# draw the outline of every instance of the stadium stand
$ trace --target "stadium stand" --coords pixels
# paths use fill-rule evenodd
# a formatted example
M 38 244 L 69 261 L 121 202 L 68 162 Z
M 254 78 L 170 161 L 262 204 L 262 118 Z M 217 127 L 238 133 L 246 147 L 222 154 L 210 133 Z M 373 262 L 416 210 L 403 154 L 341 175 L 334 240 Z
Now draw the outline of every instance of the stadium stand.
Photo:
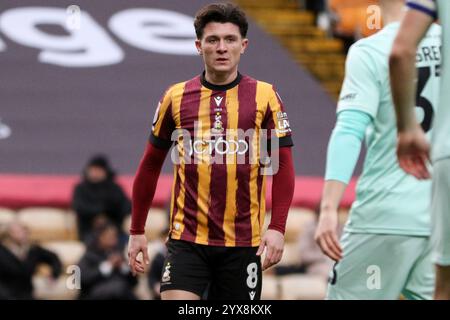
M 265 273 L 267 274 L 264 274 L 264 280 L 262 286 L 262 292 L 261 299 L 264 300 L 276 300 L 280 299 L 281 290 L 280 287 L 280 282 L 279 277 L 269 274 Z
M 42 246 L 56 253 L 62 261 L 64 268 L 75 265 L 86 249 L 84 244 L 74 239 L 76 227 L 73 218 L 73 212 L 54 208 L 35 208 L 20 209 L 17 213 L 12 210 L 3 208 L 0 211 L 0 223 L 5 223 L 11 220 L 16 216 L 30 229 L 32 239 L 42 244 Z M 323 279 L 317 288 L 319 280 L 315 279 L 311 280 L 308 276 L 293 277 L 292 275 L 280 276 L 271 274 L 270 270 L 265 274 L 262 299 L 316 299 L 323 298 L 324 290 Z M 286 244 L 283 258 L 279 265 L 292 265 L 300 263 L 298 237 L 302 234 L 303 226 L 315 216 L 312 210 L 303 208 L 293 208 L 290 213 L 286 233 Z M 55 282 L 48 281 L 48 268 L 40 268 L 38 273 L 33 279 L 36 297 L 40 299 L 74 299 L 78 296 L 74 290 L 67 289 L 66 282 L 70 274 L 65 273 Z M 150 260 L 152 260 L 161 245 L 156 236 L 167 227 L 167 211 L 153 207 L 150 211 L 150 218 L 146 228 L 146 232 L 150 240 L 148 248 Z M 147 284 L 146 275 L 140 275 L 138 285 L 135 291 L 138 297 L 142 299 L 152 299 Z M 291 292 L 289 281 L 297 283 L 295 292 Z M 129 220 L 124 223 L 124 229 L 128 230 Z M 270 217 L 270 213 L 266 217 L 266 228 Z
M 273 35 L 290 51 L 295 60 L 317 78 L 328 93 L 337 100 L 344 75 L 345 53 L 355 40 L 372 35 L 378 30 L 370 27 L 367 22 L 369 6 L 378 4 L 376 0 L 327 0 L 331 31 L 324 30 L 316 25 L 314 14 L 306 10 L 304 1 L 280 0 L 261 1 L 249 0 L 237 0 L 236 2 L 246 10 L 249 14 L 264 30 Z
M 325 298 L 326 288 L 326 282 L 320 277 L 316 277 L 301 275 L 286 275 L 279 278 L 281 292 L 280 299 L 285 300 L 319 300 Z
M 146 225 L 145 230 L 146 235 L 148 240 L 156 240 L 159 236 L 164 230 L 168 230 L 169 218 L 168 213 L 166 210 L 158 208 L 151 208 L 149 212 L 149 218 Z M 129 231 L 130 227 L 131 221 L 131 216 L 129 216 L 124 220 L 123 230 Z
M 56 253 L 61 260 L 65 269 L 71 265 L 75 265 L 86 249 L 84 244 L 74 239 L 76 226 L 67 227 L 69 222 L 73 216 L 73 212 L 52 208 L 28 208 L 17 211 L 1 208 L 0 213 L 0 224 L 8 222 L 16 216 L 30 228 L 32 239 L 41 243 L 43 247 Z M 270 270 L 264 274 L 262 299 L 323 299 L 325 292 L 325 284 L 323 279 L 300 274 L 296 275 L 276 275 Z M 279 266 L 289 266 L 301 264 L 298 238 L 302 233 L 305 224 L 315 218 L 312 210 L 303 208 L 293 208 L 290 213 L 286 231 L 286 243 L 282 260 L 280 261 Z M 42 267 L 33 279 L 35 289 L 35 296 L 39 299 L 75 299 L 77 295 L 76 290 L 69 290 L 66 285 L 70 274 L 65 272 L 57 281 L 48 281 L 48 268 Z M 160 248 L 161 244 L 157 239 L 157 235 L 167 227 L 167 214 L 165 210 L 153 207 L 150 211 L 150 218 L 146 228 L 146 233 L 149 238 L 148 252 L 151 261 Z M 135 292 L 140 299 L 152 299 L 147 283 L 146 275 L 140 275 Z M 124 229 L 128 230 L 129 220 L 124 222 Z M 270 218 L 270 214 L 266 215 L 266 228 Z
M 281 260 L 277 265 L 278 266 L 290 266 L 297 265 L 301 264 L 299 243 L 296 241 L 286 241 L 286 243 L 284 249 L 283 256 Z
M 12 202 L 12 208 L 0 207 L 0 225 L 11 221 L 16 217 L 29 228 L 31 239 L 39 243 L 44 247 L 53 251 L 59 256 L 65 268 L 75 264 L 86 248 L 77 240 L 75 213 L 67 208 L 70 206 L 70 194 L 76 179 L 71 177 L 66 177 L 66 183 L 62 184 L 59 180 L 52 181 L 47 179 L 47 183 L 41 183 L 35 176 L 34 183 L 47 189 L 45 207 L 29 207 L 21 208 L 22 202 Z M 286 228 L 286 245 L 284 254 L 280 266 L 287 266 L 300 264 L 298 239 L 304 231 L 305 225 L 314 219 L 314 210 L 320 198 L 320 191 L 323 185 L 319 178 L 297 178 L 294 205 L 290 212 Z M 302 275 L 276 275 L 270 269 L 264 275 L 262 299 L 292 299 L 296 298 L 307 299 L 320 299 L 324 294 L 324 281 L 313 277 Z M 155 201 L 156 206 L 150 209 L 146 230 L 149 241 L 149 255 L 151 260 L 159 249 L 160 243 L 157 236 L 168 227 L 168 219 L 166 205 L 170 195 L 171 177 L 163 175 L 157 189 Z M 75 299 L 77 295 L 76 290 L 67 289 L 66 283 L 71 273 L 64 273 L 56 282 L 49 282 L 47 268 L 41 268 L 33 280 L 35 287 L 35 296 L 40 299 Z M 140 275 L 135 292 L 140 299 L 152 299 L 148 287 L 146 275 Z M 265 229 L 270 221 L 271 185 L 268 182 L 267 198 L 268 212 L 265 219 Z M 130 196 L 132 177 L 120 177 L 120 181 L 125 189 Z M 343 199 L 346 206 L 350 205 L 354 196 L 354 182 Z M 44 191 L 40 190 L 34 198 L 29 198 L 30 203 L 39 203 Z M 295 281 L 300 288 L 295 291 L 289 293 L 289 281 Z M 128 217 L 124 222 L 123 230 L 128 231 L 130 221 Z M 345 220 L 347 211 L 343 208 L 341 218 Z M 4 201 L 10 204 L 13 199 L 9 198 Z M 23 182 L 19 177 L 18 183 L 19 187 Z M 67 209 L 57 208 L 59 205 Z
M 15 216 L 15 212 L 13 210 L 6 208 L 0 208 L 0 225 L 8 223 L 13 220 Z
M 302 208 L 292 208 L 289 213 L 288 219 L 286 225 L 286 229 L 285 238 L 287 242 L 297 242 L 299 234 L 303 232 L 305 224 L 314 219 L 315 215 L 313 211 L 308 209 Z
M 316 26 L 314 15 L 302 6 L 300 1 L 284 0 L 256 1 L 254 0 L 237 0 L 235 2 L 245 9 L 254 20 L 267 32 L 275 36 L 291 53 L 294 59 L 303 67 L 319 80 L 327 92 L 337 100 L 344 74 L 344 66 L 345 56 L 343 53 L 344 48 L 341 40 L 333 39 L 328 36 L 327 32 Z
M 49 281 L 47 276 L 38 276 L 33 277 L 34 292 L 34 296 L 38 299 L 43 300 L 71 300 L 76 299 L 78 294 L 77 290 L 68 289 L 67 284 L 68 277 L 63 275 L 59 279 L 54 282 Z
M 377 30 L 370 27 L 367 21 L 367 11 L 369 6 L 378 4 L 376 0 L 329 0 L 329 9 L 336 17 L 335 33 L 357 38 L 366 37 L 374 34 Z
M 29 208 L 23 209 L 17 213 L 18 220 L 24 224 L 30 230 L 30 240 L 40 242 L 58 240 L 73 240 L 74 234 L 76 234 L 75 227 L 73 220 L 70 215 L 66 210 L 55 208 L 38 208 L 33 207 Z
M 52 251 L 58 255 L 64 267 L 67 267 L 71 265 L 75 265 L 80 259 L 85 252 L 86 249 L 84 244 L 78 241 L 70 240 L 63 241 L 62 239 L 57 241 L 52 241 L 43 243 L 43 247 L 51 251 Z

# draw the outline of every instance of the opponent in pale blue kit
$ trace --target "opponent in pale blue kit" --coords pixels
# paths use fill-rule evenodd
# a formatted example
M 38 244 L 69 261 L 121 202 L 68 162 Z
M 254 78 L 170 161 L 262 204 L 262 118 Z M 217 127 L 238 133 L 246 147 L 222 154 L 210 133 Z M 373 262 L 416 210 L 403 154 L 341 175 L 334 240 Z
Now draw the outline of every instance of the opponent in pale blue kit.
M 316 240 L 325 254 L 337 261 L 330 278 L 327 299 L 398 299 L 402 293 L 407 299 L 431 299 L 434 285 L 434 274 L 431 259 L 429 203 L 431 196 L 431 182 L 420 181 L 401 170 L 396 159 L 396 123 L 389 78 L 389 56 L 391 48 L 400 26 L 400 22 L 405 13 L 404 0 L 384 0 L 380 1 L 385 27 L 373 36 L 359 41 L 350 49 L 346 64 L 346 74 L 337 109 L 337 122 L 328 146 L 327 164 L 320 218 L 316 234 Z M 427 135 L 431 135 L 433 114 L 438 100 L 439 83 L 440 47 L 441 27 L 434 24 L 420 46 L 416 56 L 416 67 L 420 75 L 418 84 L 420 91 L 417 97 L 417 114 Z M 367 152 L 362 173 L 357 184 L 356 196 L 340 244 L 336 237 L 337 211 L 341 198 L 352 175 L 364 138 L 367 146 Z
M 436 264 L 436 283 L 435 298 L 450 300 L 450 294 L 450 69 L 448 64 L 450 57 L 450 0 L 410 0 L 407 5 L 411 8 L 404 20 L 392 51 L 390 62 L 393 93 L 398 120 L 399 141 L 397 151 L 401 167 L 419 179 L 427 179 L 430 175 L 426 165 L 429 158 L 429 143 L 423 131 L 418 124 L 412 111 L 414 106 L 413 99 L 416 91 L 414 66 L 414 51 L 435 20 L 438 18 L 443 27 L 442 42 L 442 54 L 443 64 L 441 70 L 436 70 L 442 77 L 438 108 L 434 118 L 431 157 L 433 163 L 432 224 L 433 260 Z

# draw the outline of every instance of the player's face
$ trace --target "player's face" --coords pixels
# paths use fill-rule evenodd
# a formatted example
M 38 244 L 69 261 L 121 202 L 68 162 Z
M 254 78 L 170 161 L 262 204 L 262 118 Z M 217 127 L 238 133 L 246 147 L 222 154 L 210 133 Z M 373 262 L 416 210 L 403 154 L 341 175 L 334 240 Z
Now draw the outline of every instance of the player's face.
M 226 23 L 210 22 L 205 26 L 202 39 L 196 41 L 196 45 L 199 52 L 203 57 L 206 66 L 208 70 L 217 73 L 227 73 L 234 72 L 237 68 L 240 59 L 240 55 L 243 54 L 248 44 L 248 40 L 242 37 L 238 26 L 232 23 Z

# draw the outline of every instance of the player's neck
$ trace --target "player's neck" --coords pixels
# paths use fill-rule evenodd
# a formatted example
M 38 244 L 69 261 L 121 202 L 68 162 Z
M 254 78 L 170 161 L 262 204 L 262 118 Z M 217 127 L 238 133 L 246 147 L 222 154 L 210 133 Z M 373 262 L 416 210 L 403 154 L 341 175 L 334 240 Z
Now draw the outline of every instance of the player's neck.
M 406 12 L 403 5 L 397 5 L 393 4 L 392 7 L 382 10 L 383 21 L 384 25 L 388 25 L 388 24 L 396 22 L 400 22 L 403 18 Z
M 218 72 L 214 72 L 206 68 L 205 75 L 205 80 L 210 83 L 216 85 L 226 85 L 232 82 L 236 79 L 238 75 L 238 71 L 237 68 L 231 72 L 227 73 Z

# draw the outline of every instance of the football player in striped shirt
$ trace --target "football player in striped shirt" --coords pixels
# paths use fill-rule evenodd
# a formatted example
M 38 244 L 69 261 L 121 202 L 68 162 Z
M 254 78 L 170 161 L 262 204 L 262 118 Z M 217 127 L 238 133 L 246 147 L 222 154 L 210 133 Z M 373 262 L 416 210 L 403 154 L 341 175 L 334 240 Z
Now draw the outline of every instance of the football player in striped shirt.
M 278 262 L 283 253 L 285 224 L 294 189 L 294 174 L 291 151 L 292 142 L 289 122 L 281 100 L 272 85 L 238 73 L 238 63 L 248 44 L 246 36 L 248 25 L 245 15 L 239 8 L 231 4 L 212 4 L 203 8 L 197 13 L 194 24 L 197 36 L 196 46 L 204 61 L 205 71 L 193 79 L 173 85 L 166 92 L 160 102 L 155 115 L 149 143 L 136 174 L 133 191 L 133 207 L 129 246 L 130 264 L 134 272 L 144 272 L 143 262 L 136 260 L 137 253 L 142 252 L 146 262 L 147 241 L 144 234 L 144 227 L 161 167 L 173 140 L 177 140 L 171 154 L 174 161 L 174 180 L 172 190 L 168 255 L 164 265 L 161 283 L 161 299 L 199 299 L 204 296 L 207 289 L 209 299 L 260 299 L 262 271 Z M 265 207 L 266 166 L 260 140 L 270 140 L 263 138 L 265 129 L 275 131 L 270 146 L 279 145 L 270 150 L 272 163 L 278 155 L 278 171 L 273 176 L 272 209 L 271 221 L 267 231 L 263 234 Z M 266 257 L 262 267 L 260 257 L 266 249 Z
M 427 167 L 430 148 L 423 131 L 416 121 L 413 110 L 416 93 L 414 60 L 416 48 L 435 20 L 439 19 L 443 29 L 442 40 L 442 49 L 443 62 L 442 69 L 435 70 L 442 78 L 438 109 L 434 118 L 434 130 L 431 142 L 431 159 L 433 163 L 433 180 L 431 209 L 432 213 L 432 226 L 433 260 L 436 265 L 436 276 L 435 299 L 443 299 L 450 300 L 450 203 L 449 198 L 450 188 L 450 68 L 448 64 L 450 57 L 450 0 L 408 0 L 407 3 L 410 9 L 405 18 L 402 25 L 391 54 L 391 74 L 393 94 L 397 115 L 397 125 L 399 133 L 397 153 L 401 167 L 409 173 L 420 179 L 429 178 L 430 174 Z

